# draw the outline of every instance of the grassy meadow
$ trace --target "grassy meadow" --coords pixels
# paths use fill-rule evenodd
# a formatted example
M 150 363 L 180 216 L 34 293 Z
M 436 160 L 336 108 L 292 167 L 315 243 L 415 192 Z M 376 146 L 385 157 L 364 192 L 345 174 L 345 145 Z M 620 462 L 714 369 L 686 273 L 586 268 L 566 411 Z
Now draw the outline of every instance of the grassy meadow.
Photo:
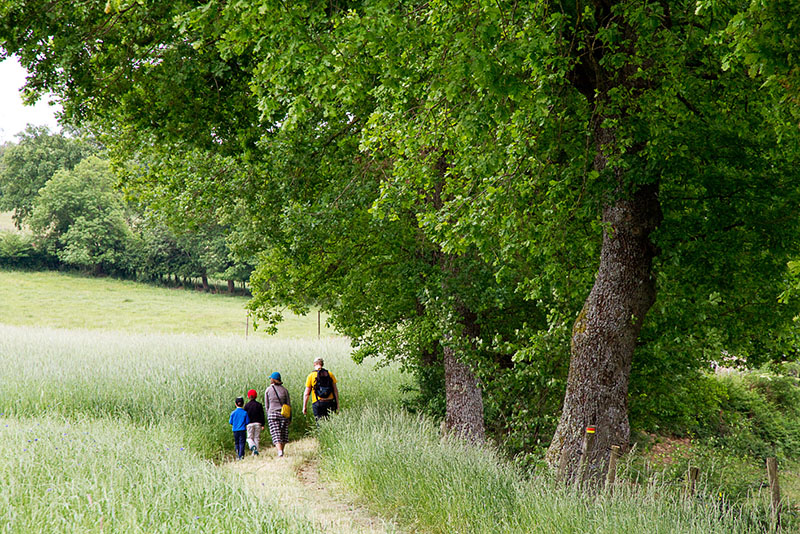
M 181 436 L 167 425 L 142 427 L 110 418 L 70 420 L 45 415 L 27 418 L 0 418 L 0 470 L 3 474 L 3 490 L 0 494 L 0 532 L 101 533 L 105 532 L 134 533 L 217 532 L 314 533 L 313 526 L 303 519 L 276 507 L 270 498 L 255 499 L 242 489 L 240 481 L 224 472 L 185 446 Z
M 263 394 L 270 371 L 280 371 L 293 399 L 297 413 L 291 427 L 290 440 L 306 434 L 314 423 L 300 414 L 304 380 L 314 356 L 322 355 L 341 380 L 342 409 L 350 410 L 376 403 L 393 403 L 400 385 L 399 372 L 352 363 L 347 341 L 337 337 L 323 340 L 269 339 L 181 334 L 144 334 L 0 325 L 0 473 L 13 490 L 0 496 L 0 532 L 33 532 L 43 517 L 69 526 L 69 532 L 234 532 L 254 529 L 259 532 L 306 532 L 308 527 L 290 514 L 263 515 L 256 510 L 276 508 L 251 495 L 228 474 L 213 466 L 231 456 L 232 440 L 228 418 L 234 399 L 253 387 Z M 376 378 L 388 387 L 373 391 L 365 387 Z M 268 447 L 268 433 L 261 443 Z
M 252 319 L 248 320 L 245 308 L 247 297 L 165 288 L 111 278 L 93 278 L 72 274 L 53 272 L 31 272 L 0 270 L 0 324 L 5 324 L 68 329 L 83 329 L 137 332 L 186 333 L 228 335 L 254 335 L 264 338 L 272 338 L 261 330 L 253 331 Z M 299 316 L 287 312 L 276 337 L 317 338 L 317 313 L 311 313 L 306 316 Z M 324 314 L 321 319 L 321 337 L 335 336 L 334 330 L 326 327 Z
M 228 420 L 234 398 L 255 387 L 263 397 L 268 374 L 277 370 L 282 374 L 296 408 L 289 439 L 307 434 L 314 422 L 300 413 L 304 381 L 314 357 L 322 355 L 341 382 L 342 409 L 396 401 L 401 378 L 395 370 L 353 363 L 348 341 L 326 331 L 322 340 L 316 337 L 316 317 L 291 317 L 276 337 L 244 335 L 244 298 L 163 289 L 110 279 L 94 279 L 56 273 L 0 272 L 0 486 L 0 532 L 311 532 L 320 530 L 291 510 L 277 507 L 269 492 L 252 492 L 231 472 L 216 467 L 232 455 L 232 437 Z M 369 388 L 375 378 L 387 387 Z M 269 447 L 268 433 L 262 436 L 262 446 Z

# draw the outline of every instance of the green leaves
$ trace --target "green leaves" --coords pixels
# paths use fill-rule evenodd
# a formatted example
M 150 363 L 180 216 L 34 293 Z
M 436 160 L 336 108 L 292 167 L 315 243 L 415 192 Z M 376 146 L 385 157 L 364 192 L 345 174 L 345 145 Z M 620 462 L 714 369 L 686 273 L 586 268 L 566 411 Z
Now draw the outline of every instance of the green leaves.
M 15 223 L 20 227 L 30 214 L 37 194 L 55 172 L 62 169 L 71 170 L 78 162 L 96 150 L 87 142 L 80 139 L 72 139 L 60 134 L 53 134 L 45 127 L 28 126 L 25 131 L 18 134 L 19 142 L 7 147 L 0 158 L 0 210 L 13 210 Z
M 657 184 L 664 221 L 654 237 L 660 251 L 655 268 L 660 293 L 653 312 L 645 316 L 634 371 L 634 390 L 644 399 L 672 372 L 697 368 L 724 349 L 759 361 L 780 348 L 769 339 L 797 313 L 794 304 L 779 307 L 775 298 L 785 290 L 786 262 L 798 258 L 798 132 L 789 115 L 797 87 L 793 33 L 796 6 L 787 0 L 754 1 L 744 10 L 731 3 L 674 1 L 558 4 L 550 2 L 350 2 L 334 5 L 303 1 L 111 2 L 109 14 L 95 6 L 26 0 L 3 6 L 0 37 L 4 53 L 17 52 L 34 74 L 30 90 L 53 89 L 65 99 L 68 117 L 86 120 L 103 133 L 131 198 L 159 212 L 165 223 L 234 247 L 239 258 L 260 258 L 252 282 L 252 309 L 271 325 L 280 306 L 302 311 L 315 304 L 330 312 L 333 325 L 353 339 L 360 354 L 402 360 L 418 371 L 422 387 L 433 387 L 438 375 L 425 366 L 440 354 L 444 334 L 458 327 L 452 308 L 458 301 L 475 314 L 480 332 L 465 355 L 484 381 L 490 410 L 512 410 L 511 390 L 523 395 L 542 394 L 542 410 L 550 410 L 563 385 L 570 327 L 594 279 L 602 234 L 601 210 L 645 184 Z M 91 258 L 87 245 L 64 252 L 76 261 Z M 92 236 L 90 219 L 75 223 L 74 236 Z M 215 244 L 204 258 L 230 270 Z M 183 237 L 166 237 L 154 227 L 151 238 L 167 247 Z M 455 272 L 442 269 L 445 256 L 454 262 Z M 745 77 L 742 65 L 764 80 Z

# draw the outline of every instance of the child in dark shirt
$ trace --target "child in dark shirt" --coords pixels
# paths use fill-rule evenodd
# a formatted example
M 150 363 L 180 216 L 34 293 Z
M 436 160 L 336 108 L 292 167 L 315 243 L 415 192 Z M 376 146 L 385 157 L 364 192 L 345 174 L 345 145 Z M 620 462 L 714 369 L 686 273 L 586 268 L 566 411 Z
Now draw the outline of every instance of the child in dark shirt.
M 246 428 L 247 444 L 254 455 L 259 455 L 259 450 L 260 434 L 266 422 L 263 405 L 256 400 L 257 396 L 257 391 L 251 388 L 248 392 L 249 403 L 245 404 L 244 408 L 248 415 L 249 419 L 249 423 Z

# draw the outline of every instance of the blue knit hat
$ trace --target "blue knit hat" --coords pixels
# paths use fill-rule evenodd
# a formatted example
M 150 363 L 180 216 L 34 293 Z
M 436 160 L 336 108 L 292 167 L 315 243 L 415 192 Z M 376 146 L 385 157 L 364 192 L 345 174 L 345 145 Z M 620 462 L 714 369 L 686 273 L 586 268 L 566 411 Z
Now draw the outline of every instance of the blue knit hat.
M 281 376 L 279 372 L 273 372 L 270 376 L 270 378 L 275 380 L 277 381 L 281 381 Z

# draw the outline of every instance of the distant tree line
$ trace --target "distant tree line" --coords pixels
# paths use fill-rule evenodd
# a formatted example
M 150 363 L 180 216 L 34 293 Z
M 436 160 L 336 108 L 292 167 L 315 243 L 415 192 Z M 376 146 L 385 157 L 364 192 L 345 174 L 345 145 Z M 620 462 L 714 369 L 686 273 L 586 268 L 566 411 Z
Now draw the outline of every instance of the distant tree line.
M 25 232 L 5 232 L 0 235 L 0 266 L 37 269 L 74 268 L 96 275 L 111 275 L 146 281 L 179 284 L 195 279 L 206 290 L 210 289 L 209 279 L 225 280 L 229 292 L 234 292 L 237 283 L 244 285 L 252 269 L 251 264 L 235 255 L 230 245 L 232 236 L 228 226 L 210 218 L 192 219 L 189 214 L 168 218 L 147 208 L 121 190 L 102 148 L 90 138 L 51 133 L 46 127 L 29 127 L 18 136 L 19 143 L 3 145 L 0 155 L 0 210 L 11 212 L 15 225 Z

